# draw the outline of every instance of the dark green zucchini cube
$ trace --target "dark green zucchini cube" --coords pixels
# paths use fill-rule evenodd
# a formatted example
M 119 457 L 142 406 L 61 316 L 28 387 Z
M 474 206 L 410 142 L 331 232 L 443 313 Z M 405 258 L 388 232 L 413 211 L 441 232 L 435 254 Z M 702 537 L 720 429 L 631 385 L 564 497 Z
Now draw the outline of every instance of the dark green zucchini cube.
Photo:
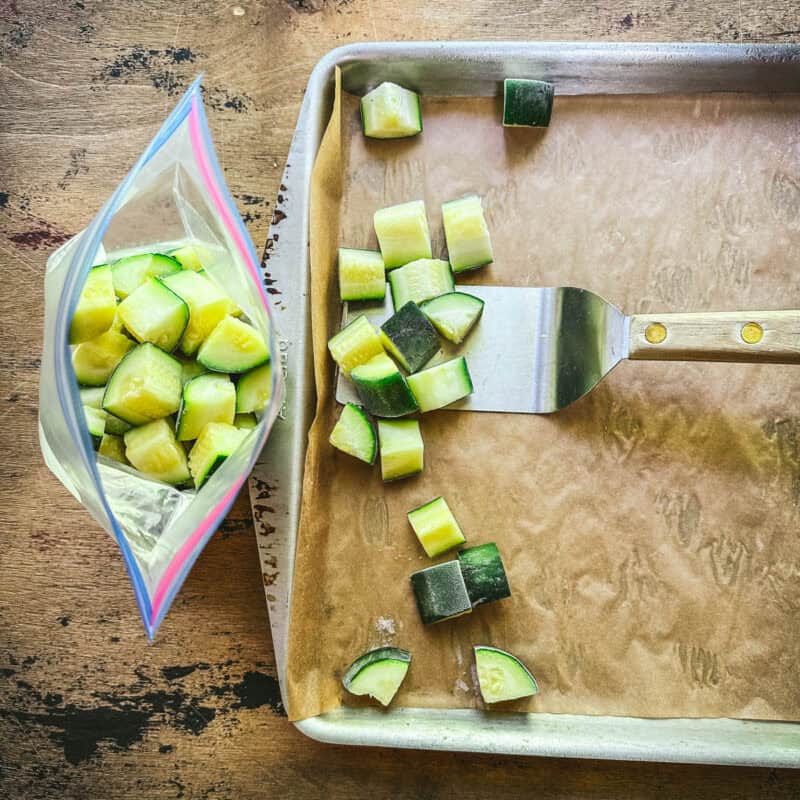
M 381 326 L 381 342 L 386 349 L 410 374 L 420 369 L 438 352 L 440 345 L 439 337 L 436 330 L 430 321 L 414 301 L 409 301 Z
M 410 578 L 420 616 L 424 624 L 431 624 L 472 612 L 472 606 L 458 561 L 454 560 L 433 566 L 412 574 Z
M 464 549 L 458 553 L 458 561 L 472 607 L 509 597 L 511 593 L 503 563 L 496 543 L 487 543 L 482 545 Z
M 554 93 L 554 86 L 549 83 L 537 80 L 519 79 L 504 79 L 504 95 L 503 126 L 548 127 L 551 115 Z

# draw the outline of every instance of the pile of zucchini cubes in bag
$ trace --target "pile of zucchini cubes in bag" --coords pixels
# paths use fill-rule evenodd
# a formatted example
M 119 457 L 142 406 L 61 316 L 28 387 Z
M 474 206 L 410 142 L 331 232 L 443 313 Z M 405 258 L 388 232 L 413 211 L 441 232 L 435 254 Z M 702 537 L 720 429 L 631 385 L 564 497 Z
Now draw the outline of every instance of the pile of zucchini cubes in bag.
M 242 318 L 242 311 L 202 267 L 201 249 L 188 245 L 168 254 L 153 253 L 132 255 L 90 270 L 70 326 L 72 358 L 88 429 L 100 455 L 138 470 L 143 476 L 181 487 L 199 489 L 215 470 L 237 448 L 269 401 L 271 390 L 270 352 L 262 333 Z
M 493 260 L 492 245 L 480 197 L 473 195 L 443 203 L 442 216 L 449 261 L 433 257 L 424 201 L 415 200 L 375 211 L 373 223 L 381 251 L 339 248 L 338 271 L 341 301 L 351 304 L 384 300 L 387 276 L 395 313 L 378 328 L 364 315 L 358 315 L 328 342 L 329 350 L 341 373 L 351 380 L 362 405 L 347 403 L 329 437 L 332 446 L 371 465 L 379 457 L 384 482 L 418 474 L 424 469 L 424 448 L 419 421 L 406 416 L 440 409 L 468 396 L 474 389 L 464 356 L 427 366 L 440 349 L 440 337 L 460 345 L 480 319 L 484 305 L 482 299 L 455 290 L 454 275 L 485 266 Z M 467 614 L 478 606 L 511 596 L 502 558 L 494 542 L 460 550 L 455 558 L 412 574 L 410 582 L 422 622 L 429 625 Z M 383 83 L 361 99 L 361 113 L 364 135 L 374 138 L 398 138 L 417 135 L 422 129 L 419 95 L 393 83 Z M 350 665 L 343 678 L 344 687 L 355 695 L 370 695 L 386 706 L 398 691 L 412 661 L 410 652 L 394 647 L 382 647 L 365 653 Z M 534 677 L 514 655 L 490 646 L 474 647 L 477 677 L 482 697 L 487 704 L 530 696 L 539 691 Z M 408 512 L 408 520 L 427 556 L 433 558 L 467 541 L 443 496 Z M 538 80 L 506 79 L 503 125 L 544 127 L 549 124 L 554 87 Z M 377 421 L 377 436 L 371 417 Z

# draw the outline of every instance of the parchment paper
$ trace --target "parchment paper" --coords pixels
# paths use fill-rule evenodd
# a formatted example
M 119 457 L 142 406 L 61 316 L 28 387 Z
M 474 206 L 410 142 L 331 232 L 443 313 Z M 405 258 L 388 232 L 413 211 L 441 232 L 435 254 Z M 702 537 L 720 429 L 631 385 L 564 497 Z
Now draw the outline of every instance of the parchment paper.
M 536 673 L 541 694 L 505 709 L 611 715 L 800 719 L 800 542 L 800 371 L 782 366 L 624 362 L 587 397 L 556 415 L 534 416 L 439 411 L 421 416 L 426 468 L 420 477 L 384 485 L 378 472 L 328 447 L 327 437 L 338 412 L 331 392 L 334 370 L 324 344 L 340 322 L 335 273 L 336 246 L 376 248 L 371 216 L 378 207 L 419 198 L 426 200 L 436 256 L 444 252 L 440 204 L 472 191 L 483 195 L 496 261 L 466 280 L 501 285 L 576 285 L 598 292 L 628 312 L 800 308 L 800 97 L 710 96 L 697 97 L 557 97 L 549 130 L 503 130 L 496 100 L 423 98 L 424 134 L 394 142 L 366 140 L 360 132 L 356 97 L 343 96 L 340 136 L 337 107 L 314 173 L 311 252 L 315 365 L 320 408 L 309 441 L 291 617 L 288 681 L 289 713 L 294 720 L 360 701 L 345 694 L 338 681 L 351 660 L 370 647 L 390 643 L 412 650 L 413 662 L 396 706 L 479 707 L 472 669 L 472 644 L 493 644 L 519 655 Z M 406 521 L 405 512 L 440 493 L 447 498 L 471 544 L 497 541 L 508 570 L 514 596 L 453 621 L 425 628 L 419 620 L 407 579 L 411 572 L 430 565 Z

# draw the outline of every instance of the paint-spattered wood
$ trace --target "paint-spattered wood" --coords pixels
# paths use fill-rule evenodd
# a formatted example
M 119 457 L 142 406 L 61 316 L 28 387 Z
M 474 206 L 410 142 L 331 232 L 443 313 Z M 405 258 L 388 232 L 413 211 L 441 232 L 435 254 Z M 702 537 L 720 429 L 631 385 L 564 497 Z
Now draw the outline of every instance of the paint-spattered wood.
M 392 2 L 385 0 L 273 0 L 254 2 L 87 0 L 0 0 L 0 257 L 4 293 L 0 321 L 0 796 L 11 798 L 253 798 L 379 797 L 638 798 L 795 797 L 800 791 L 798 777 L 787 771 L 580 762 L 326 747 L 305 739 L 287 723 L 281 707 L 248 502 L 243 495 L 197 564 L 153 645 L 147 645 L 117 548 L 47 471 L 38 450 L 36 419 L 44 263 L 49 252 L 86 224 L 135 159 L 192 77 L 203 70 L 210 121 L 227 180 L 256 243 L 264 240 L 305 83 L 316 59 L 336 45 L 373 39 L 531 39 L 800 41 L 800 13 L 794 0 L 759 3 L 577 2 Z

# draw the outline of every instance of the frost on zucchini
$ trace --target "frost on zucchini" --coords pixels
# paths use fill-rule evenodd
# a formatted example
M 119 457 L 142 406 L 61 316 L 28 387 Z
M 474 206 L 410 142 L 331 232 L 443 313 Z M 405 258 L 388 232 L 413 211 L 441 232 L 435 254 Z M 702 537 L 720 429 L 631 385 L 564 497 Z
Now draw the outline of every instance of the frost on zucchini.
M 343 676 L 342 683 L 345 689 L 353 695 L 367 695 L 377 700 L 384 706 L 388 706 L 396 694 L 406 675 L 411 662 L 411 655 L 408 651 L 393 647 L 383 647 L 369 651 L 358 658 L 350 665 Z
M 409 301 L 381 326 L 380 337 L 383 345 L 405 370 L 412 373 L 420 369 L 438 352 L 440 344 L 436 330 L 426 316 L 415 302 Z
M 504 94 L 503 125 L 509 127 L 547 127 L 550 121 L 552 110 L 554 91 L 554 85 L 543 81 L 526 79 L 507 78 L 504 82 Z
M 371 138 L 387 139 L 413 136 L 422 131 L 421 110 L 419 96 L 414 92 L 391 82 L 384 82 L 361 98 L 360 109 L 364 135 Z
M 421 619 L 424 624 L 432 624 L 470 613 L 472 607 L 460 569 L 457 561 L 453 560 L 413 573 L 410 578 L 412 588 Z

